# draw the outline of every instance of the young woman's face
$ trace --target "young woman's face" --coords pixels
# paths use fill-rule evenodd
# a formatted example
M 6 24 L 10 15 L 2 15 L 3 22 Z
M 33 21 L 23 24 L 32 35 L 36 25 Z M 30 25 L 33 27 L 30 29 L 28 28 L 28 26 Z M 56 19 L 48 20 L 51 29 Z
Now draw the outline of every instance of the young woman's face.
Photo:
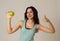
M 29 19 L 33 19 L 34 14 L 33 13 L 32 9 L 30 8 L 28 9 L 27 10 L 27 18 Z

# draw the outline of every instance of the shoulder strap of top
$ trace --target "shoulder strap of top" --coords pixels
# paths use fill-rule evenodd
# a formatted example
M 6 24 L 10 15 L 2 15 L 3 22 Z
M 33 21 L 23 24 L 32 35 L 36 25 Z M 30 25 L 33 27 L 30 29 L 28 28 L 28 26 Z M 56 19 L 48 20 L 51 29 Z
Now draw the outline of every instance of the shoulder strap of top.
M 23 28 L 26 20 L 24 20 L 22 24 L 22 28 Z

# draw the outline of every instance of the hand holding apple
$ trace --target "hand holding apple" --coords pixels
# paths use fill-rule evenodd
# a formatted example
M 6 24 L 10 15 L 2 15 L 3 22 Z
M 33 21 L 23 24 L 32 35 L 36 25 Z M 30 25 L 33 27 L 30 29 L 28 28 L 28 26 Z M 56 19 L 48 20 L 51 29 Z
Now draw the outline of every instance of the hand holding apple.
M 14 16 L 14 12 L 13 11 L 9 11 L 9 14 L 10 16 Z
M 14 12 L 12 11 L 8 11 L 7 14 L 8 18 L 12 18 L 14 16 Z

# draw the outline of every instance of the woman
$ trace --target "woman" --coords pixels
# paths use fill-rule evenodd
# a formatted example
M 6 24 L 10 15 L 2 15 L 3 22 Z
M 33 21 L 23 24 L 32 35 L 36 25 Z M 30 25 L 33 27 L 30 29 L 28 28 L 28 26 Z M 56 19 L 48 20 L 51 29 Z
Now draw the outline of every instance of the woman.
M 54 33 L 55 31 L 54 26 L 53 25 L 50 21 L 46 16 L 44 16 L 43 21 L 48 23 L 49 24 L 49 28 L 48 26 L 46 27 L 42 25 L 39 23 L 38 12 L 35 7 L 32 6 L 28 7 L 27 6 L 25 13 L 25 20 L 20 20 L 19 23 L 18 21 L 14 27 L 11 26 L 11 22 L 12 16 L 11 16 L 8 14 L 10 11 L 7 13 L 7 19 L 8 17 L 7 26 L 8 30 L 7 28 L 9 34 L 11 34 L 15 32 L 20 28 L 21 28 L 20 32 L 21 30 L 20 37 L 20 41 L 34 41 L 34 37 L 35 33 L 36 33 L 40 30 L 45 31 L 43 32 Z

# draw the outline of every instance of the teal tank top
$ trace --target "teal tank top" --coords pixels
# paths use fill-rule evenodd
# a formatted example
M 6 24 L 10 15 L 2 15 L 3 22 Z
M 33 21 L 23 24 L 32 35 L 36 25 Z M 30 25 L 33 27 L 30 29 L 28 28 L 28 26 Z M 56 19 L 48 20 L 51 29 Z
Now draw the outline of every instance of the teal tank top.
M 20 30 L 20 36 L 19 41 L 34 41 L 34 37 L 36 29 L 36 24 L 34 24 L 34 25 L 31 29 L 27 29 L 25 26 L 26 20 L 24 20 L 22 27 Z

